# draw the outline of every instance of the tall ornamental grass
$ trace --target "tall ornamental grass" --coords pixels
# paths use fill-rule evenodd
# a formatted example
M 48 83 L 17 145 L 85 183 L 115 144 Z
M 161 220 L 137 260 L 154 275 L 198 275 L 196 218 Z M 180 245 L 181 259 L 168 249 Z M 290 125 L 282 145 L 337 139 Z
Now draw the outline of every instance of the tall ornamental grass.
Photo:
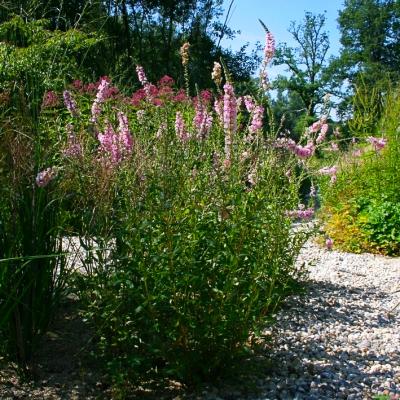
M 0 324 L 1 350 L 25 367 L 30 364 L 39 339 L 48 326 L 65 284 L 65 258 L 62 254 L 60 228 L 62 214 L 51 184 L 44 188 L 55 171 L 46 170 L 39 172 L 45 159 L 45 146 L 35 128 L 30 121 L 15 117 L 5 117 L 1 124 L 0 139 L 1 156 L 0 161 Z

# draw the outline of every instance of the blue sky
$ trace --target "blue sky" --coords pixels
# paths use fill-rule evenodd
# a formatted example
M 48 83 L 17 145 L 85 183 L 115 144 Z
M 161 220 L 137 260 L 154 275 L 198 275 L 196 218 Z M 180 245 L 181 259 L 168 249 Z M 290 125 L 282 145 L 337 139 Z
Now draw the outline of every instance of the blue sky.
M 339 32 L 337 26 L 338 11 L 343 8 L 344 0 L 252 0 L 234 0 L 234 2 L 228 22 L 228 26 L 232 29 L 241 31 L 233 41 L 224 40 L 222 44 L 225 47 L 230 47 L 234 50 L 238 50 L 244 43 L 249 42 L 250 46 L 257 41 L 260 41 L 263 45 L 265 36 L 263 28 L 258 21 L 258 17 L 262 20 L 273 34 L 277 44 L 284 41 L 290 45 L 295 45 L 288 30 L 291 21 L 300 22 L 304 17 L 305 12 L 309 11 L 315 14 L 326 12 L 326 25 L 325 30 L 329 33 L 330 45 L 329 55 L 338 55 L 340 46 L 339 39 Z M 270 71 L 270 77 L 272 78 L 279 72 L 283 72 L 282 68 L 275 67 L 274 71 Z M 224 20 L 229 5 L 232 0 L 224 0 L 224 5 L 225 13 L 222 20 Z

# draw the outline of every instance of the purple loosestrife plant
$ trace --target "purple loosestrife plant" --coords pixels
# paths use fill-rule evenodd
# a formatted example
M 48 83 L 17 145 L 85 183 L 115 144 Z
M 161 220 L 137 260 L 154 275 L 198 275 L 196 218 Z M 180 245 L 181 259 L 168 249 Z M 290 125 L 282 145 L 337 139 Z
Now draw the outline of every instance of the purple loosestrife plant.
M 65 106 L 71 114 L 74 117 L 78 116 L 78 112 L 76 103 L 72 96 L 70 91 L 66 90 L 63 93 L 64 104 Z
M 225 157 L 228 162 L 231 158 L 233 136 L 235 135 L 237 127 L 237 100 L 235 96 L 233 86 L 229 83 L 224 84 L 223 110 L 223 123 L 225 134 Z
M 176 112 L 175 123 L 175 130 L 176 134 L 180 141 L 185 142 L 189 140 L 189 135 L 187 131 L 183 117 L 181 112 L 177 111 L 179 112 Z
M 195 115 L 193 119 L 193 124 L 195 127 L 197 133 L 196 137 L 199 139 L 204 139 L 208 135 L 210 131 L 212 126 L 213 118 L 211 114 L 207 111 L 206 107 L 202 102 L 198 101 L 196 105 L 195 111 Z
M 91 122 L 96 123 L 98 120 L 98 118 L 101 113 L 101 105 L 105 100 L 107 96 L 107 91 L 110 84 L 109 81 L 103 78 L 100 82 L 100 84 L 97 91 L 96 97 L 92 105 L 91 111 L 92 115 Z

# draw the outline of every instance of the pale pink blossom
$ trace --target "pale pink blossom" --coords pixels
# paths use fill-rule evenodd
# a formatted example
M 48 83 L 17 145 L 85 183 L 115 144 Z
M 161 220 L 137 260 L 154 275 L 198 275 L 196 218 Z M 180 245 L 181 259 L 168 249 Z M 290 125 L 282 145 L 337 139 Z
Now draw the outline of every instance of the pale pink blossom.
M 130 154 L 131 154 L 133 146 L 133 139 L 129 129 L 129 125 L 127 117 L 123 112 L 118 112 L 119 130 L 119 145 L 124 156 Z
M 199 101 L 196 105 L 196 110 L 195 115 L 193 119 L 193 123 L 196 129 L 197 133 L 197 137 L 200 139 L 204 139 L 209 133 L 211 129 L 212 125 L 212 120 L 213 122 L 212 116 L 207 110 L 205 106 Z
M 139 82 L 144 86 L 149 83 L 148 82 L 148 81 L 144 71 L 144 68 L 142 66 L 138 65 L 136 66 L 136 70 Z
M 264 109 L 262 106 L 254 106 L 254 108 L 252 112 L 252 118 L 251 123 L 249 127 L 249 132 L 251 133 L 255 133 L 261 129 L 262 129 L 263 125 L 263 121 Z
M 333 240 L 331 238 L 327 238 L 325 242 L 325 245 L 328 250 L 332 250 L 333 246 Z
M 331 146 L 331 150 L 335 152 L 340 150 L 339 149 L 339 148 L 337 144 L 333 142 L 332 142 L 330 146 Z
M 337 167 L 335 166 L 331 166 L 333 167 L 325 167 L 321 168 L 318 172 L 322 175 L 326 175 L 331 177 L 330 181 L 332 182 L 330 183 L 335 183 L 337 179 L 337 175 L 336 177 L 337 171 Z
M 96 96 L 96 97 L 92 105 L 91 111 L 92 115 L 91 121 L 95 123 L 96 122 L 99 115 L 100 115 L 101 111 L 100 105 L 105 101 L 107 95 L 107 91 L 110 84 L 107 80 L 103 78 L 100 83 Z
M 315 148 L 314 144 L 310 141 L 311 142 L 308 142 L 306 146 L 296 145 L 293 150 L 296 155 L 301 158 L 309 158 L 314 154 Z
M 35 180 L 38 187 L 44 187 L 48 185 L 50 181 L 51 181 L 55 178 L 57 174 L 57 170 L 53 167 L 50 167 L 46 169 L 41 171 L 40 171 L 37 175 Z
M 159 139 L 167 132 L 167 125 L 164 121 L 163 123 L 161 123 L 156 133 L 156 138 Z
M 176 114 L 175 123 L 175 131 L 178 138 L 183 142 L 187 141 L 189 138 L 188 132 L 187 132 L 183 118 L 182 113 L 178 111 Z
M 225 133 L 225 156 L 228 161 L 231 157 L 231 152 L 232 146 L 233 136 L 236 131 L 237 125 L 237 103 L 233 87 L 229 82 L 224 85 L 224 95 L 223 100 L 224 104 L 223 113 L 223 122 Z
M 367 140 L 374 148 L 377 152 L 381 150 L 385 147 L 387 143 L 387 139 L 383 138 L 378 138 L 370 136 L 370 137 L 367 138 Z
M 308 128 L 308 132 L 311 133 L 318 133 L 320 131 L 322 124 L 320 120 L 319 120 L 315 122 Z
M 302 203 L 297 210 L 289 210 L 285 211 L 285 215 L 290 218 L 297 219 L 309 220 L 310 219 L 314 216 L 315 212 L 315 211 L 312 207 L 306 208 Z
M 251 96 L 247 95 L 242 97 L 247 111 L 251 113 L 254 109 L 255 108 L 255 104 L 254 100 Z
M 265 42 L 264 55 L 264 62 L 267 63 L 272 60 L 273 56 L 274 58 L 275 50 L 275 41 L 274 37 L 270 31 L 266 32 Z

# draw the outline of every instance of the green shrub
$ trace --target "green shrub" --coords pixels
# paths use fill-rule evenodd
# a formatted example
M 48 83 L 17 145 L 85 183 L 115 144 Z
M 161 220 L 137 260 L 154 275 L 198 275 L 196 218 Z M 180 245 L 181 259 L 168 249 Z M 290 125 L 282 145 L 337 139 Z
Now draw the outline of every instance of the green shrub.
M 400 170 L 398 162 L 400 156 L 399 127 L 398 118 L 400 114 L 400 100 L 398 90 L 392 89 L 386 97 L 378 130 L 387 141 L 387 145 L 381 150 L 374 150 L 373 146 L 354 145 L 349 148 L 350 155 L 354 150 L 360 153 L 356 158 L 344 157 L 339 167 L 340 172 L 335 186 L 325 185 L 323 192 L 323 208 L 320 214 L 326 224 L 326 231 L 342 249 L 353 251 L 367 251 L 392 255 L 399 255 L 399 225 L 400 193 L 398 189 L 398 183 L 400 179 Z
M 215 113 L 211 132 L 201 135 L 194 121 L 196 110 L 192 100 L 174 101 L 175 91 L 169 99 L 163 98 L 162 106 L 157 105 L 156 95 L 133 106 L 117 97 L 106 99 L 101 105 L 102 111 L 95 123 L 87 123 L 91 118 L 86 96 L 79 98 L 79 118 L 73 119 L 75 136 L 80 141 L 82 156 L 65 159 L 62 179 L 65 192 L 74 193 L 75 215 L 80 219 L 78 234 L 89 250 L 85 264 L 87 275 L 77 277 L 79 293 L 87 306 L 86 316 L 96 330 L 99 356 L 115 381 L 120 384 L 158 377 L 171 377 L 191 383 L 221 374 L 227 365 L 251 348 L 248 338 L 259 332 L 281 301 L 291 290 L 301 271 L 295 268 L 294 262 L 308 233 L 304 231 L 293 232 L 291 219 L 285 213 L 297 207 L 300 179 L 288 179 L 286 172 L 297 165 L 297 159 L 274 147 L 268 132 L 257 131 L 252 140 L 246 140 L 248 125 L 244 126 L 233 135 L 229 144 L 226 131 Z M 116 162 L 112 160 L 112 149 L 108 153 L 91 134 L 94 130 L 101 135 L 121 132 L 116 110 L 127 115 L 133 141 L 131 154 Z M 176 134 L 177 112 L 183 117 L 187 136 Z M 203 106 L 211 114 L 209 102 L 197 98 L 194 104 L 204 101 Z M 108 250 L 91 247 L 90 239 Z

